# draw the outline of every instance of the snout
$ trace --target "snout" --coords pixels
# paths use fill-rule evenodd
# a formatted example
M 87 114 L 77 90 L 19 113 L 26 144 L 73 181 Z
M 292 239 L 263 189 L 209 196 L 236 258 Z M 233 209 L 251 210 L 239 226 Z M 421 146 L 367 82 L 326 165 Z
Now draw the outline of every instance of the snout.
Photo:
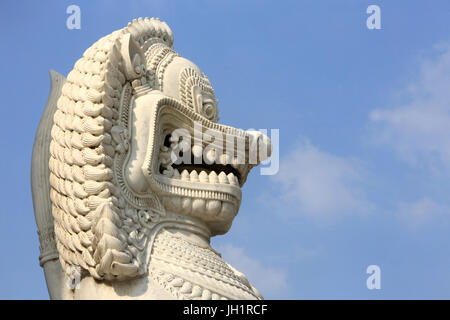
M 263 161 L 267 159 L 271 156 L 272 150 L 272 146 L 271 141 L 268 136 L 259 131 L 247 130 L 246 132 L 249 137 L 250 144 L 250 148 L 249 148 L 247 157 L 250 159 L 255 158 L 258 164 Z

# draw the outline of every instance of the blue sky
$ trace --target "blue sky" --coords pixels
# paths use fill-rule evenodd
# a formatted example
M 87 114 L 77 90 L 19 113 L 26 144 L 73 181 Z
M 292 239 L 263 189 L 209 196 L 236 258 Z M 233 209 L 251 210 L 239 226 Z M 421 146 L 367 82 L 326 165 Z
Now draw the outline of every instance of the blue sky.
M 49 93 L 49 69 L 67 74 L 84 51 L 99 38 L 126 25 L 132 18 L 157 16 L 168 23 L 174 34 L 174 47 L 182 55 L 195 62 L 209 77 L 218 96 L 221 122 L 241 128 L 280 129 L 280 172 L 273 176 L 262 176 L 257 169 L 251 173 L 243 190 L 243 204 L 230 232 L 212 240 L 213 245 L 238 269 L 244 272 L 267 299 L 450 299 L 450 199 L 450 41 L 449 2 L 444 0 L 426 1 L 336 0 L 306 1 L 79 1 L 1 1 L 0 27 L 2 38 L 1 84 L 4 120 L 0 128 L 2 181 L 0 191 L 2 207 L 0 217 L 0 298 L 48 299 L 42 268 L 38 264 L 39 249 L 31 198 L 29 171 L 34 134 Z M 66 9 L 71 3 L 81 7 L 81 30 L 68 30 Z M 381 30 L 368 30 L 366 9 L 371 3 L 381 7 Z M 373 264 L 381 267 L 381 290 L 368 290 L 366 268 Z

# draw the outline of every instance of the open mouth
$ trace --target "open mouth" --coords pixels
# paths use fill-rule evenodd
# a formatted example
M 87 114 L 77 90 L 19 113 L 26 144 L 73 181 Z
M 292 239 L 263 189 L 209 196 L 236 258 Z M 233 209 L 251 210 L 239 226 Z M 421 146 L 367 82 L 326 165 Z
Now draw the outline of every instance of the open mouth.
M 131 131 L 133 136 L 141 135 L 148 137 L 147 152 L 144 159 L 137 157 L 138 151 L 146 144 L 136 145 L 133 149 L 136 154 L 128 158 L 128 172 L 130 184 L 134 184 L 136 189 L 144 193 L 148 191 L 140 183 L 138 172 L 143 173 L 149 186 L 158 196 L 165 210 L 172 213 L 177 213 L 198 218 L 205 222 L 213 235 L 222 234 L 228 230 L 239 208 L 242 197 L 241 188 L 244 184 L 251 169 L 264 159 L 259 157 L 252 158 L 253 152 L 252 146 L 259 145 L 262 135 L 227 126 L 213 122 L 203 117 L 193 110 L 182 105 L 175 100 L 166 98 L 157 100 L 155 107 L 149 109 L 145 103 L 153 104 L 149 96 L 149 101 L 143 100 L 142 109 L 136 109 L 147 117 L 134 125 L 140 130 Z
M 167 178 L 176 179 L 183 181 L 228 185 L 232 185 L 240 188 L 244 184 L 243 177 L 247 175 L 249 170 L 248 166 L 243 164 L 239 164 L 238 157 L 233 157 L 232 153 L 218 148 L 211 148 L 205 153 L 203 147 L 195 144 L 184 137 L 166 131 L 163 144 L 160 149 L 159 162 L 159 173 Z

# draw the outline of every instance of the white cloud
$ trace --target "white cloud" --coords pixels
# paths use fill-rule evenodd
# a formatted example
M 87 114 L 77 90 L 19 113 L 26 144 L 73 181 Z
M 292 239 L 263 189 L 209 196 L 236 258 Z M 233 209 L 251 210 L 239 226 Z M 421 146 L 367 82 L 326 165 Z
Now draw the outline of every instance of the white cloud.
M 320 219 L 325 218 L 337 217 L 342 215 L 366 213 L 371 209 L 372 205 L 366 200 L 363 190 L 363 181 L 364 173 L 360 163 L 356 160 L 333 155 L 320 150 L 304 138 L 292 152 L 281 160 L 279 173 L 272 178 L 281 185 L 282 199 L 294 202 L 296 213 L 310 215 Z
M 407 225 L 410 229 L 416 229 L 430 223 L 438 221 L 442 223 L 445 218 L 449 216 L 450 212 L 450 207 L 437 203 L 433 200 L 427 197 L 424 197 L 412 203 L 403 203 L 399 204 L 397 213 L 396 214 L 399 219 Z
M 370 115 L 371 121 L 376 124 L 375 131 L 375 139 L 392 147 L 402 159 L 412 165 L 425 166 L 435 170 L 446 169 L 446 173 L 450 173 L 450 45 L 435 46 L 435 53 L 433 58 L 423 59 L 418 78 L 400 93 L 407 98 L 407 102 L 393 108 L 373 110 Z
M 235 247 L 227 243 L 226 245 L 218 246 L 218 250 L 222 255 L 225 261 L 244 274 L 252 285 L 262 294 L 264 298 L 274 298 L 286 292 L 288 288 L 285 271 L 283 271 L 263 266 L 259 261 L 246 255 L 243 248 Z

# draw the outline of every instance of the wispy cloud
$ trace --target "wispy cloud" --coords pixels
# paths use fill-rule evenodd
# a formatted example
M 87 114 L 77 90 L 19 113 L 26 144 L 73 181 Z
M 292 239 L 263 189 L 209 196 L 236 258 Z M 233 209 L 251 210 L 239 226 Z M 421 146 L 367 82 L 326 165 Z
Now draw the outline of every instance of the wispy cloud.
M 286 281 L 287 276 L 284 271 L 263 266 L 258 260 L 249 256 L 245 253 L 243 248 L 238 247 L 228 244 L 217 247 L 218 251 L 222 254 L 223 258 L 235 268 L 244 274 L 253 286 L 262 294 L 264 298 L 274 298 L 282 296 L 288 288 L 287 279 Z
M 375 125 L 374 137 L 378 142 L 388 145 L 394 149 L 401 159 L 414 166 L 424 166 L 434 171 L 450 173 L 450 45 L 440 45 L 435 47 L 433 58 L 422 59 L 422 63 L 416 80 L 408 86 L 402 90 L 402 95 L 406 97 L 406 102 L 393 108 L 373 110 L 370 114 L 370 119 Z
M 424 226 L 428 224 L 437 222 L 441 223 L 445 221 L 445 219 L 449 217 L 450 213 L 450 207 L 436 202 L 428 197 L 424 197 L 416 201 L 409 203 L 399 203 L 398 208 L 396 215 L 407 227 L 414 230 Z
M 281 199 L 293 203 L 291 209 L 298 213 L 313 216 L 319 219 L 327 219 L 339 217 L 343 215 L 367 213 L 373 206 L 365 197 L 363 187 L 364 170 L 358 160 L 334 155 L 321 150 L 313 145 L 306 139 L 302 139 L 292 151 L 281 160 L 279 173 L 272 178 L 281 185 Z

